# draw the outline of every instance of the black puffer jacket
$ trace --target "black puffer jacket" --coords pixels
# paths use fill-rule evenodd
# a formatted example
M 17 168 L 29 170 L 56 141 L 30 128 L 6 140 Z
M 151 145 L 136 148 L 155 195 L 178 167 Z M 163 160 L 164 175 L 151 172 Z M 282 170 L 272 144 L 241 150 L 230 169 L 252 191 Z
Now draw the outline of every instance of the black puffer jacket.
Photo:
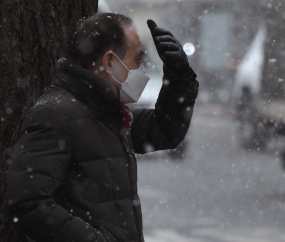
M 198 84 L 195 73 L 190 70 L 182 76 L 169 73 L 164 76 L 169 80 L 170 85 L 163 85 L 159 95 L 155 110 L 134 110 L 131 131 L 124 137 L 121 132 L 122 124 L 121 107 L 119 99 L 115 95 L 114 87 L 108 82 L 68 60 L 62 59 L 58 63 L 58 73 L 53 83 L 38 100 L 24 120 L 21 127 L 18 140 L 13 153 L 12 163 L 8 173 L 7 182 L 8 186 L 6 200 L 9 213 L 19 230 L 27 234 L 37 242 L 60 242 L 109 241 L 132 242 L 143 241 L 142 224 L 142 216 L 140 202 L 137 192 L 137 166 L 134 153 L 145 153 L 148 146 L 152 146 L 154 150 L 175 148 L 183 139 L 188 129 L 198 88 Z

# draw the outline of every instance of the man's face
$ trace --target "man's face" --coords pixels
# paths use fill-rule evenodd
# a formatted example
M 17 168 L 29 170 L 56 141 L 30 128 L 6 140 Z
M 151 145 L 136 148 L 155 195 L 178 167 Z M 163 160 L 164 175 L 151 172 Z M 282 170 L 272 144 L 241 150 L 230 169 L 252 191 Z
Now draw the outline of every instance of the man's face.
M 121 61 L 124 63 L 129 70 L 136 69 L 141 65 L 142 57 L 144 53 L 139 36 L 134 28 L 130 26 L 124 25 L 123 27 L 129 46 L 127 53 Z M 116 60 L 115 59 L 115 64 L 113 70 L 113 75 L 122 83 L 125 81 L 128 75 L 128 71 L 122 64 L 121 62 L 114 57 Z

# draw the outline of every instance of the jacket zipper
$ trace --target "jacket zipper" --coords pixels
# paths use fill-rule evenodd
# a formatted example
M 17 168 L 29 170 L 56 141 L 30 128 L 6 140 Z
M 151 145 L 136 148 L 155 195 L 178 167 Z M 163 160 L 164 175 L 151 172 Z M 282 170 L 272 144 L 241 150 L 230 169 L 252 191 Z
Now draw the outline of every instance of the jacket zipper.
M 131 190 L 132 206 L 132 208 L 134 215 L 135 220 L 136 228 L 138 235 L 138 240 L 141 241 L 141 235 L 142 233 L 140 231 L 138 220 L 136 212 L 134 208 L 134 199 L 135 201 L 133 194 Z M 124 147 L 128 156 L 127 158 L 129 165 L 128 171 L 129 175 L 129 178 L 130 188 L 132 188 L 132 180 L 131 182 L 132 177 L 131 174 L 132 176 L 131 170 L 132 166 L 131 168 L 131 162 L 129 157 L 129 153 L 125 143 L 125 139 L 123 139 L 123 141 Z

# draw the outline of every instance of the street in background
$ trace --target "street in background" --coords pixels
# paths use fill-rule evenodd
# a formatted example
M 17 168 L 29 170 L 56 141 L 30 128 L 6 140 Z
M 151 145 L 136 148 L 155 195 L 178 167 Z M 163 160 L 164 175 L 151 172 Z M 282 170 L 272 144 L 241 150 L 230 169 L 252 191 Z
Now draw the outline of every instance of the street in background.
M 151 155 L 138 155 L 138 164 L 139 192 L 142 202 L 144 217 L 144 229 L 147 242 L 190 241 L 208 242 L 227 241 L 240 242 L 255 241 L 264 242 L 285 241 L 284 227 L 285 223 L 285 198 L 284 155 L 285 142 L 283 138 L 284 132 L 285 103 L 284 98 L 284 78 L 285 74 L 284 59 L 285 43 L 283 38 L 284 28 L 284 3 L 276 0 L 269 1 L 263 0 L 250 1 L 246 0 L 208 0 L 178 1 L 162 0 L 156 1 L 148 0 L 124 1 L 108 0 L 109 4 L 116 6 L 116 11 L 133 16 L 147 53 L 145 64 L 151 79 L 136 107 L 141 108 L 153 108 L 162 83 L 162 70 L 146 25 L 147 18 L 154 18 L 160 25 L 174 29 L 173 34 L 179 36 L 183 45 L 189 43 L 193 45 L 184 51 L 191 53 L 189 61 L 197 73 L 201 86 L 193 118 L 193 125 L 189 132 L 178 163 L 169 153 L 155 153 Z

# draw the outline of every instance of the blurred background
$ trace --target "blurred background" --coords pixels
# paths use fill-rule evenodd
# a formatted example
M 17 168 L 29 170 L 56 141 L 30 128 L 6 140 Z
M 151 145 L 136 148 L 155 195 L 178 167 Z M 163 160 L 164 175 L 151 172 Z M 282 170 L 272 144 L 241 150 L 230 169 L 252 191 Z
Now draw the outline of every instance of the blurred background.
M 168 29 L 177 37 L 185 48 L 191 66 L 197 74 L 200 85 L 199 95 L 196 103 L 191 127 L 186 138 L 176 150 L 156 152 L 151 154 L 138 156 L 139 193 L 142 201 L 144 229 L 146 242 L 190 241 L 209 242 L 285 241 L 285 138 L 285 29 L 285 2 L 280 0 L 104 0 L 99 0 L 99 11 L 111 11 L 125 14 L 133 18 L 144 48 L 147 52 L 144 62 L 148 73 L 151 78 L 136 108 L 153 108 L 162 84 L 162 63 L 158 56 L 146 23 L 147 19 L 153 19 L 160 27 Z

